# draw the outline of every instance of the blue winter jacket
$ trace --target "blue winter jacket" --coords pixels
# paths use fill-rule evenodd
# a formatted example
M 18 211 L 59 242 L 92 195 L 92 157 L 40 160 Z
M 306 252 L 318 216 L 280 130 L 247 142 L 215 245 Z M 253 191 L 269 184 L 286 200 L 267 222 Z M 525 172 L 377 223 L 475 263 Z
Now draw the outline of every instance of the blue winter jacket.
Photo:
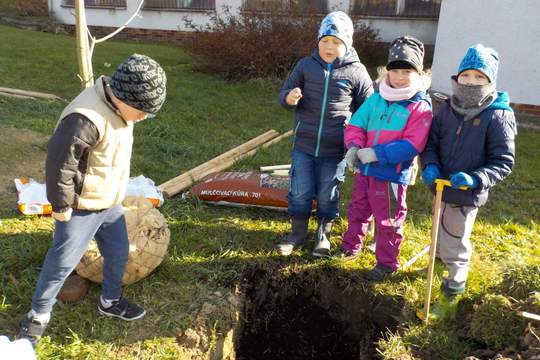
M 373 92 L 372 81 L 365 67 L 360 61 L 355 50 L 351 49 L 343 58 L 337 58 L 332 64 L 328 64 L 319 56 L 318 49 L 310 56 L 300 60 L 289 75 L 282 88 L 279 95 L 280 104 L 287 109 L 295 109 L 294 116 L 294 148 L 314 156 L 342 156 L 345 150 L 344 139 L 344 125 L 348 122 L 352 115 Z M 301 88 L 303 96 L 296 107 L 286 104 L 286 98 L 290 91 L 297 87 Z
M 496 101 L 471 120 L 465 121 L 463 117 L 452 109 L 448 102 L 442 105 L 433 120 L 429 138 L 425 149 L 421 156 L 422 168 L 432 163 L 439 167 L 442 178 L 448 179 L 452 174 L 459 172 L 465 172 L 477 178 L 479 183 L 477 188 L 468 190 L 445 188 L 443 192 L 443 198 L 445 202 L 468 206 L 482 206 L 487 202 L 489 190 L 511 173 L 515 158 L 515 145 L 514 140 L 517 133 L 517 128 L 514 114 L 509 105 L 509 98 L 506 92 L 499 92 Z M 434 185 L 430 191 L 435 192 Z

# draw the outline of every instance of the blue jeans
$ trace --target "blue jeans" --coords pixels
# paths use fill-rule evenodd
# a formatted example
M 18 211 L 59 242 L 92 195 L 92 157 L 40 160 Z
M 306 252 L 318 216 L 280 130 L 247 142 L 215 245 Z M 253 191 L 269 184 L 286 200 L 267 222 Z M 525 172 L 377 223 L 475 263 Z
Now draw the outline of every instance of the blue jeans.
M 53 244 L 46 256 L 32 300 L 32 309 L 38 313 L 46 313 L 51 312 L 57 295 L 65 281 L 77 265 L 84 254 L 92 238 L 96 240 L 101 254 L 104 259 L 102 295 L 106 299 L 116 299 L 121 296 L 122 280 L 129 252 L 129 244 L 123 208 L 120 204 L 108 209 L 97 211 L 74 210 L 71 219 L 67 222 L 56 221 Z
M 315 198 L 317 202 L 317 218 L 332 220 L 339 216 L 339 191 L 338 186 L 344 179 L 345 162 L 341 156 L 320 157 L 316 157 L 297 150 L 293 150 L 291 168 L 289 174 L 291 178 L 291 186 L 288 195 L 288 212 L 291 217 L 301 218 L 310 217 L 312 210 L 312 202 Z

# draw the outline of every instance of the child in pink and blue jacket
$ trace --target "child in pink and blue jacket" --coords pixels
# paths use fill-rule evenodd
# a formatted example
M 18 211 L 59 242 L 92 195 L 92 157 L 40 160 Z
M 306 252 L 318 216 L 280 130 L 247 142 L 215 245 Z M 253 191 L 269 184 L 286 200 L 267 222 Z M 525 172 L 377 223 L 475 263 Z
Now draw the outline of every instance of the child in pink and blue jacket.
M 406 192 L 411 176 L 411 165 L 414 159 L 424 148 L 427 141 L 432 119 L 431 101 L 423 90 L 425 86 L 423 67 L 424 46 L 420 41 L 412 37 L 404 36 L 393 41 L 390 48 L 388 62 L 386 66 L 387 73 L 380 82 L 379 91 L 373 94 L 354 114 L 345 131 L 345 142 L 348 149 L 346 159 L 349 170 L 357 173 L 348 210 L 349 227 L 343 237 L 341 248 L 336 256 L 349 260 L 356 258 L 359 252 L 370 221 L 375 218 L 375 236 L 377 265 L 368 273 L 367 278 L 372 281 L 381 281 L 389 274 L 397 270 L 399 249 L 403 236 L 403 225 L 407 213 Z

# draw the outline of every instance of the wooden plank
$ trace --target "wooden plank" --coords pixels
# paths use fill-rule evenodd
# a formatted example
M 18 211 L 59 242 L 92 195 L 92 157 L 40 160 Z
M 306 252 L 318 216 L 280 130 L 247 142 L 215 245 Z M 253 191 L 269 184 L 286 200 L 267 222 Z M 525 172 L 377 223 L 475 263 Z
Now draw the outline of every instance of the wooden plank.
M 293 131 L 291 130 L 287 132 L 263 144 L 260 148 L 267 148 L 268 147 L 292 135 Z M 238 160 L 244 157 L 251 156 L 255 154 L 258 150 L 259 148 L 256 148 L 242 155 Z
M 271 140 L 279 136 L 278 132 L 274 130 L 269 131 L 208 161 L 170 180 L 158 186 L 163 192 L 166 197 L 171 197 L 177 194 L 205 176 L 213 172 L 221 171 L 229 167 L 235 162 L 251 153 L 255 153 L 257 147 L 262 144 L 266 145 Z
M 28 96 L 21 95 L 9 93 L 4 92 L 0 92 L 0 96 L 16 98 L 25 99 L 35 99 L 35 98 Z
M 521 311 L 519 311 L 518 314 L 519 315 L 525 318 L 533 320 L 540 321 L 540 315 L 535 314 L 527 312 Z
M 36 98 L 41 98 L 53 100 L 62 100 L 61 98 L 55 95 L 51 94 L 44 93 L 31 91 L 27 91 L 23 90 L 4 87 L 0 87 L 0 92 L 31 97 Z
M 269 171 L 282 170 L 286 170 L 290 169 L 291 165 L 292 164 L 286 164 L 282 165 L 264 166 L 259 167 L 261 172 Z
M 289 174 L 289 170 L 283 169 L 277 169 L 279 170 L 274 170 L 272 173 L 272 175 L 277 176 L 288 176 Z

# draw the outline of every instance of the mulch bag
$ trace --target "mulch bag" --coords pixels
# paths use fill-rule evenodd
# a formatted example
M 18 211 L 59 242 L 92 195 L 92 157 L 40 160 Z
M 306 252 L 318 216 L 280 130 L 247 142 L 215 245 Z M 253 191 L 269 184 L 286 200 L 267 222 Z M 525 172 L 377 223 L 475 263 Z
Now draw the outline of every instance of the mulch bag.
M 18 208 L 21 213 L 27 215 L 50 215 L 52 212 L 52 207 L 47 198 L 46 193 L 46 186 L 30 178 L 18 178 L 14 180 L 18 195 Z M 161 190 L 155 186 L 154 181 L 141 175 L 137 177 L 130 178 L 128 184 L 126 192 L 126 196 L 140 197 L 144 197 L 150 200 L 155 208 L 162 205 L 164 200 Z
M 209 175 L 200 180 L 200 182 L 193 186 L 186 195 L 198 197 L 202 201 L 213 204 L 246 207 L 261 207 L 274 210 L 287 211 L 287 196 L 290 185 L 290 178 L 287 176 L 277 176 L 256 172 L 217 172 Z
M 129 253 L 123 280 L 124 285 L 131 284 L 149 275 L 163 260 L 166 254 L 170 239 L 170 232 L 166 219 L 153 205 L 149 200 L 143 197 L 127 197 L 122 204 L 124 209 L 129 242 Z M 103 259 L 97 245 L 96 241 L 92 240 L 76 269 L 78 275 L 99 284 L 103 281 Z

